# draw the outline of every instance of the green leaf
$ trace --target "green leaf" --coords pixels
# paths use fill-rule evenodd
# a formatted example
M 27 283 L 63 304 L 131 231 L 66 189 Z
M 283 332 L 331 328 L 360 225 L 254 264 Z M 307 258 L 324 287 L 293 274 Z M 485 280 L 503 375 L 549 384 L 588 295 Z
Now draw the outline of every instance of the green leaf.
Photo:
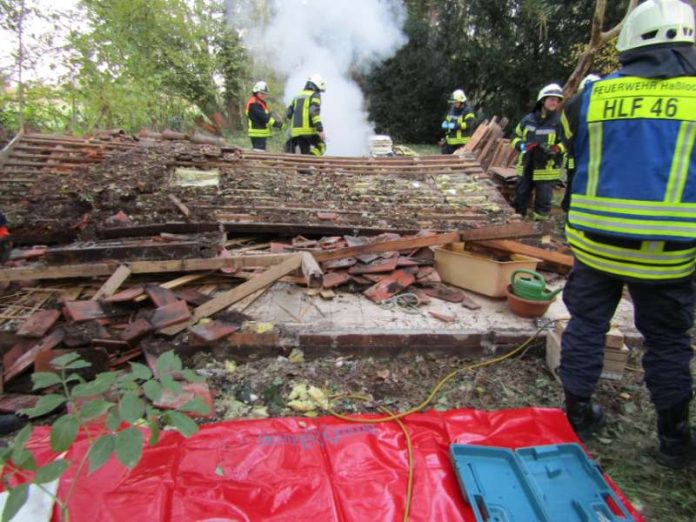
M 108 391 L 114 384 L 118 376 L 115 372 L 104 372 L 97 375 L 95 379 L 89 382 L 79 384 L 74 387 L 73 388 L 71 393 L 75 396 L 80 397 L 86 397 L 100 395 Z
M 96 399 L 86 403 L 79 408 L 79 415 L 81 419 L 86 420 L 94 418 L 99 416 L 107 411 L 116 404 L 106 401 L 102 399 Z
M 69 364 L 65 365 L 63 369 L 69 370 L 80 369 L 90 367 L 93 365 L 90 362 L 83 360 L 80 359 Z
M 159 425 L 157 421 L 151 421 L 149 424 L 150 430 L 149 445 L 152 446 L 156 445 L 160 438 L 160 434 L 161 430 Z
M 40 468 L 36 472 L 34 482 L 42 484 L 51 482 L 61 476 L 69 466 L 69 462 L 64 459 L 59 459 Z
M 31 434 L 32 428 L 31 424 L 26 424 L 20 431 L 17 435 L 14 442 L 11 456 L 12 460 L 16 462 L 18 461 L 19 454 L 23 449 Z
M 188 369 L 184 369 L 186 370 L 181 371 L 181 376 L 185 379 L 190 382 L 205 382 L 205 377 L 198 374 L 194 370 Z
M 118 408 L 112 408 L 107 416 L 106 424 L 106 428 L 111 431 L 116 431 L 119 427 L 122 421 L 119 412 Z
M 33 384 L 33 390 L 37 390 L 41 389 L 58 384 L 62 383 L 60 376 L 55 373 L 51 372 L 35 372 L 31 377 Z
M 91 447 L 88 455 L 89 463 L 89 473 L 91 474 L 107 462 L 109 458 L 114 451 L 115 447 L 115 437 L 109 433 L 108 435 L 104 435 L 98 438 Z
M 180 383 L 175 380 L 172 376 L 167 374 L 162 376 L 160 380 L 162 386 L 174 394 L 179 395 L 182 391 L 182 387 Z
M 165 414 L 165 416 L 169 424 L 174 427 L 185 437 L 189 437 L 198 431 L 198 426 L 191 418 L 184 414 L 176 411 L 170 411 Z
M 14 465 L 18 468 L 32 471 L 37 468 L 36 462 L 33 455 L 29 451 L 25 450 L 17 450 L 19 451 L 13 452 L 12 461 Z
M 40 417 L 53 411 L 65 402 L 66 400 L 64 396 L 59 394 L 51 394 L 42 396 L 34 407 L 21 410 L 18 412 L 31 418 Z
M 143 417 L 145 409 L 145 403 L 135 392 L 128 392 L 124 394 L 119 403 L 119 413 L 122 420 L 131 424 Z
M 154 403 L 160 400 L 162 395 L 162 386 L 157 380 L 151 379 L 143 384 L 143 390 L 147 398 Z
M 132 362 L 130 364 L 132 373 L 139 379 L 143 380 L 147 380 L 152 378 L 152 373 L 148 367 L 140 363 Z
M 8 522 L 16 515 L 25 503 L 28 497 L 29 484 L 24 483 L 9 490 L 9 494 L 2 514 L 2 522 Z
M 200 414 L 205 415 L 210 413 L 210 407 L 203 399 L 199 397 L 195 397 L 183 405 L 176 410 L 187 412 L 192 412 Z
M 71 414 L 60 417 L 52 426 L 50 436 L 51 447 L 55 452 L 60 453 L 67 450 L 74 441 L 77 435 L 79 424 L 77 418 Z
M 173 372 L 180 371 L 183 366 L 181 360 L 174 351 L 168 351 L 161 354 L 157 360 L 156 366 L 158 371 L 159 375 L 162 376 L 168 373 Z
M 70 352 L 56 358 L 51 361 L 51 365 L 55 367 L 60 369 L 65 367 L 66 365 L 71 363 L 76 360 L 80 359 L 80 355 L 74 352 Z
M 141 457 L 142 453 L 143 435 L 139 429 L 131 427 L 118 433 L 115 438 L 115 446 L 116 456 L 123 465 L 129 468 L 133 468 L 137 464 Z

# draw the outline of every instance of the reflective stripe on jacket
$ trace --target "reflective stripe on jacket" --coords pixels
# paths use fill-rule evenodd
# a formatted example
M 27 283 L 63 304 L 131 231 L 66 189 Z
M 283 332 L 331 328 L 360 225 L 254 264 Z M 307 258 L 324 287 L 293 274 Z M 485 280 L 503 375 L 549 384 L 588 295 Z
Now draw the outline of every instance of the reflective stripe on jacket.
M 291 137 L 314 135 L 319 134 L 323 128 L 320 114 L 321 102 L 320 94 L 314 90 L 308 89 L 304 89 L 299 95 L 295 97 L 292 103 L 288 109 L 288 116 L 290 119 L 291 133 Z
M 270 112 L 265 102 L 254 94 L 248 101 L 246 105 L 247 125 L 247 133 L 249 137 L 258 138 L 267 138 L 271 136 L 271 129 L 275 123 L 275 119 L 270 116 Z

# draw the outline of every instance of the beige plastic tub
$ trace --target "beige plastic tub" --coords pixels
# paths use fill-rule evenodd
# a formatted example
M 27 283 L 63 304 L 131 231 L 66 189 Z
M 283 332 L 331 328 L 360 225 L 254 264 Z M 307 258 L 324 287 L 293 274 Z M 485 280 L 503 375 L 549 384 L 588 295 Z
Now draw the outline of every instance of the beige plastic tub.
M 521 269 L 535 270 L 540 260 L 520 254 L 512 254 L 509 261 L 497 261 L 482 255 L 464 251 L 464 243 L 454 243 L 443 247 L 435 247 L 435 266 L 443 281 L 458 287 L 491 297 L 502 298 L 506 297 L 506 288 L 514 271 Z

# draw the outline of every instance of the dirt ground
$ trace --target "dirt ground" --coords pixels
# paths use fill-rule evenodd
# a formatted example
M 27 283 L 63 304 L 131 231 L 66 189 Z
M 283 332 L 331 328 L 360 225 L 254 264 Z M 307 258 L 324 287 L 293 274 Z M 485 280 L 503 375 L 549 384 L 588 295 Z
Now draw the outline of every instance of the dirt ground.
M 287 406 L 289 393 L 298 384 L 314 385 L 332 394 L 352 392 L 368 395 L 373 399 L 367 402 L 347 400 L 338 401 L 334 406 L 342 413 L 373 411 L 379 404 L 403 412 L 421 402 L 440 379 L 454 369 L 475 362 L 432 355 L 387 358 L 329 357 L 307 361 L 297 351 L 288 358 L 263 359 L 240 362 L 215 360 L 210 353 L 198 353 L 189 363 L 207 376 L 216 396 L 216 420 L 246 417 L 302 416 Z M 675 472 L 656 464 L 651 454 L 656 443 L 654 412 L 643 384 L 639 352 L 631 356 L 630 370 L 621 381 L 601 381 L 596 398 L 607 410 L 607 424 L 600 436 L 588 445 L 591 454 L 649 521 L 686 522 L 696 520 L 696 467 Z M 537 342 L 520 355 L 490 366 L 463 373 L 448 383 L 434 400 L 433 407 L 440 410 L 460 408 L 499 409 L 529 406 L 556 407 L 562 403 L 561 388 L 545 366 L 543 342 Z

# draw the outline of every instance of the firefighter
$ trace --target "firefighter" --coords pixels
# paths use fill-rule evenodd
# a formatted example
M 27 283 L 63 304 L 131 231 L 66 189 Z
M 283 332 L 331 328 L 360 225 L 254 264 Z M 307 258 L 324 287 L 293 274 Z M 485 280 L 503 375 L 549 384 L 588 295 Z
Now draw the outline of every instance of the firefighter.
M 310 154 L 316 156 L 322 156 L 327 148 L 325 142 L 326 138 L 321 118 L 321 93 L 326 91 L 326 81 L 318 74 L 313 74 L 308 80 L 304 88 L 293 100 L 287 110 L 287 117 L 290 122 L 290 138 L 286 145 L 286 152 L 296 153 L 298 148 L 301 154 Z
M 514 137 L 511 144 L 519 153 L 516 169 L 519 177 L 516 186 L 514 206 L 517 213 L 526 216 L 532 192 L 536 191 L 534 203 L 533 220 L 548 220 L 550 216 L 553 188 L 556 182 L 560 179 L 565 153 L 565 148 L 560 115 L 557 110 L 563 98 L 562 88 L 558 84 L 552 83 L 542 88 L 539 92 L 534 110 L 523 118 L 516 128 Z
M 266 81 L 259 81 L 252 87 L 252 95 L 246 104 L 247 126 L 247 133 L 251 140 L 253 150 L 266 151 L 267 139 L 271 136 L 272 128 L 282 129 L 282 122 L 274 117 L 268 108 L 266 101 L 269 94 L 269 89 Z
M 576 258 L 575 264 L 562 295 L 571 317 L 562 339 L 562 353 L 559 373 L 565 392 L 565 406 L 569 421 L 581 439 L 589 437 L 601 427 L 605 414 L 591 398 L 602 371 L 605 337 L 626 284 L 633 302 L 636 327 L 644 337 L 645 353 L 642 362 L 651 399 L 657 411 L 658 460 L 669 467 L 680 467 L 696 459 L 696 443 L 688 422 L 692 388 L 690 365 L 693 355 L 689 330 L 693 326 L 695 296 L 693 276 L 696 257 L 696 114 L 692 100 L 696 89 L 696 58 L 694 13 L 691 6 L 679 0 L 647 0 L 629 13 L 617 41 L 621 69 L 589 85 L 565 107 L 576 163 L 576 170 L 566 229 L 567 238 Z
M 445 130 L 445 138 L 441 148 L 442 154 L 453 154 L 456 150 L 464 145 L 469 141 L 474 129 L 475 115 L 467 102 L 467 98 L 463 90 L 457 89 L 452 94 L 450 101 L 451 106 L 442 124 L 442 129 Z
M 566 188 L 563 199 L 561 203 L 561 208 L 567 213 L 569 208 L 570 196 L 572 188 L 572 183 L 575 172 L 575 159 L 570 146 L 570 142 L 566 142 L 566 148 L 568 149 L 566 153 L 566 165 L 567 179 Z M 578 93 L 581 93 L 587 85 L 601 79 L 601 77 L 592 73 L 585 76 L 579 84 Z M 568 126 L 567 118 L 563 112 L 561 118 L 565 137 L 570 138 L 571 132 Z

